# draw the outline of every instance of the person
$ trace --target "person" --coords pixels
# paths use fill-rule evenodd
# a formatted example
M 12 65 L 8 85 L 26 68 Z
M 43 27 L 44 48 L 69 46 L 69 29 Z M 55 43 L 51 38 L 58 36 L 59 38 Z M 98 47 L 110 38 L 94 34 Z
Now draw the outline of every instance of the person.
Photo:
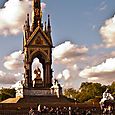
M 56 112 L 54 108 L 52 106 L 49 111 L 49 114 L 51 115 L 55 115 L 55 111 Z
M 71 115 L 71 110 L 72 112 L 71 107 L 68 108 L 69 112 L 68 111 L 69 115 Z
M 37 111 L 38 115 L 41 115 L 41 105 L 39 103 Z
M 86 114 L 87 115 L 92 115 L 90 110 L 88 110 Z
M 41 112 L 42 112 L 43 115 L 47 115 L 48 111 L 48 108 L 45 106 L 44 106 Z
M 31 108 L 30 107 L 29 114 L 30 115 L 35 115 L 34 110 Z

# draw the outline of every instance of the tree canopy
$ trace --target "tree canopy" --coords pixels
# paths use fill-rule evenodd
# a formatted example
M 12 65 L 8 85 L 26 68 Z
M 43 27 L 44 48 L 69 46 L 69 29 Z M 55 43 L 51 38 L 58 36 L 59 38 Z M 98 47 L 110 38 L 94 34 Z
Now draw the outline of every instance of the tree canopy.
M 2 88 L 1 90 L 0 88 L 0 96 L 1 100 L 4 100 L 8 98 L 12 98 L 15 97 L 16 91 L 15 89 L 6 88 Z
M 110 90 L 112 95 L 115 96 L 115 82 L 113 82 L 110 86 L 106 86 L 99 83 L 85 82 L 83 82 L 78 90 L 76 90 L 72 88 L 66 89 L 64 90 L 64 94 L 66 97 L 71 98 L 78 101 L 79 102 L 83 102 L 87 101 L 91 99 L 98 98 L 96 97 L 101 98 L 103 93 L 106 89 L 106 88 L 110 88 L 108 89 Z

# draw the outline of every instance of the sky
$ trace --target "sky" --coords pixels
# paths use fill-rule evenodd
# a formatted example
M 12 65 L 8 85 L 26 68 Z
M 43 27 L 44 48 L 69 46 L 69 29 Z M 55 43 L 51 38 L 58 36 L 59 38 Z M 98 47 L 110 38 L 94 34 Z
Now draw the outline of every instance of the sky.
M 115 79 L 115 8 L 114 3 L 115 5 L 115 0 L 86 0 L 88 1 L 80 0 L 42 0 L 42 5 L 43 19 L 42 17 L 43 24 L 47 19 L 47 15 L 50 14 L 51 20 L 52 32 L 52 36 L 54 48 L 52 49 L 53 53 L 53 67 L 54 73 L 52 77 L 58 79 L 60 83 L 64 88 L 69 88 L 71 87 L 79 89 L 81 82 L 96 82 L 100 83 L 104 85 L 110 85 Z M 24 23 L 26 19 L 26 15 L 28 12 L 31 16 L 32 6 L 31 0 L 0 0 L 0 87 L 4 87 L 11 86 L 23 79 L 23 60 L 22 49 L 23 27 Z

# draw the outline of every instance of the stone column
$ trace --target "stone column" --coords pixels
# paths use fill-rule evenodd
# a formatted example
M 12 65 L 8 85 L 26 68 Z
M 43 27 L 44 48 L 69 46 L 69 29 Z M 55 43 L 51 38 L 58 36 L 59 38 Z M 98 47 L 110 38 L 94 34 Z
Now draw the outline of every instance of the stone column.
M 50 88 L 51 80 L 51 67 L 49 62 L 46 63 L 46 68 L 45 79 L 45 83 L 46 87 Z
M 31 87 L 33 86 L 32 83 L 33 85 L 32 80 L 32 74 L 31 67 L 31 63 L 28 63 L 29 73 L 29 81 L 28 86 Z

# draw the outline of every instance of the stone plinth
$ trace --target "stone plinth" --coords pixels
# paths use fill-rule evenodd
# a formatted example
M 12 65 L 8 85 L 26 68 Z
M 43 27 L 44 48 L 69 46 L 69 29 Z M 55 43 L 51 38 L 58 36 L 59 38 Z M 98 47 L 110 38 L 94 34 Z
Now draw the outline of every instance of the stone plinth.
M 41 78 L 36 78 L 34 79 L 35 83 L 34 87 L 37 87 L 35 88 L 39 87 L 37 88 L 42 87 L 43 87 L 43 82 Z
M 24 88 L 23 91 L 23 95 L 26 96 L 47 96 L 52 95 L 50 89 L 48 88 L 35 89 L 35 88 L 28 89 Z

